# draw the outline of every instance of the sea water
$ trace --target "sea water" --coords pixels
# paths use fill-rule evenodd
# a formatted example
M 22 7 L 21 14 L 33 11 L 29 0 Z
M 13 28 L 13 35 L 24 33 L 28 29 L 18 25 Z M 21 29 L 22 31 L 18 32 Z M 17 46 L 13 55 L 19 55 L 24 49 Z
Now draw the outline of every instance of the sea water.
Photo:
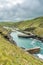
M 43 59 L 43 42 L 42 42 L 39 40 L 38 40 L 31 38 L 24 38 L 18 37 L 18 34 L 23 34 L 20 32 L 16 31 L 14 32 L 13 32 L 10 34 L 13 39 L 16 43 L 18 47 L 21 47 L 27 49 L 38 47 L 40 47 L 40 52 L 37 54 L 36 54 L 39 58 Z

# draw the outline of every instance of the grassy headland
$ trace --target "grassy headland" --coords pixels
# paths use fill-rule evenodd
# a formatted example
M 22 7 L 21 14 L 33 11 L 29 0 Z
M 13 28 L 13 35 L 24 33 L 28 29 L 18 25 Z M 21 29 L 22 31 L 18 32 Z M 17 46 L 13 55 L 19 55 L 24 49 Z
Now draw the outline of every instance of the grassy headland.
M 33 56 L 28 53 L 25 52 L 21 49 L 14 45 L 6 39 L 5 40 L 4 35 L 7 35 L 7 33 L 10 32 L 1 27 L 6 26 L 10 26 L 19 28 L 21 30 L 27 30 L 32 32 L 33 33 L 37 34 L 38 35 L 43 36 L 43 17 L 40 18 L 37 18 L 33 20 L 28 20 L 23 22 L 13 23 L 15 22 L 12 23 L 8 22 L 10 23 L 5 22 L 7 23 L 3 22 L 2 24 L 0 21 L 0 65 L 43 65 L 43 62 L 38 59 L 34 58 Z M 31 27 L 31 30 L 30 29 Z M 32 31 L 32 29 L 33 29 L 33 30 Z M 40 30 L 41 30 L 41 31 L 40 32 Z M 36 31 L 36 32 L 35 33 L 35 31 Z
M 38 17 L 40 18 L 36 18 L 32 20 L 28 20 L 18 23 L 18 28 L 22 30 L 29 31 L 35 34 L 36 35 L 41 36 L 39 37 L 43 37 L 43 17 Z
M 43 65 L 43 62 L 38 59 L 34 58 L 33 56 L 28 53 L 25 52 L 21 49 L 11 43 L 6 39 L 4 38 L 2 34 L 0 34 L 0 65 Z
M 43 37 L 43 17 L 39 17 L 31 20 L 27 20 L 14 23 L 15 22 L 0 22 L 0 25 L 3 26 L 9 26 L 12 27 L 10 26 L 18 28 L 21 30 L 29 31 L 35 34 L 36 35 L 41 36 L 39 37 Z

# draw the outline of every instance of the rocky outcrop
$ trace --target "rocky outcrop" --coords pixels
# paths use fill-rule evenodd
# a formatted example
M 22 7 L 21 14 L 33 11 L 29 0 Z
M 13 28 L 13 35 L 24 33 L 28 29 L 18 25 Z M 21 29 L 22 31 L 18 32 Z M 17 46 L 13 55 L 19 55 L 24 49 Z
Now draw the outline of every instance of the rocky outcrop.
M 27 38 L 31 38 L 39 40 L 43 42 L 43 37 L 41 37 L 30 32 L 24 31 L 21 32 L 24 33 L 23 35 L 19 34 L 18 37 Z M 25 35 L 24 36 L 24 34 L 25 34 Z
M 26 49 L 26 51 L 32 54 L 35 54 L 40 52 L 40 47 L 35 47 L 37 48 Z

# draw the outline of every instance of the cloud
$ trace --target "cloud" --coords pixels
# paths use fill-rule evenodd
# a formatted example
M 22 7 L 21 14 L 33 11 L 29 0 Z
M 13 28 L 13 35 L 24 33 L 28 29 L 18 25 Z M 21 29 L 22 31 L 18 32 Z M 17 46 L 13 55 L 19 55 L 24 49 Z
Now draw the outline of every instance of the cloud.
M 5 1 L 1 0 L 0 1 L 0 20 L 6 20 L 17 21 L 27 19 L 34 18 L 39 16 L 43 16 L 43 0 L 3 0 Z
M 11 7 L 18 4 L 22 4 L 23 0 L 5 0 L 3 1 L 4 0 L 0 1 L 1 6 L 6 7 L 4 6 L 8 7 L 6 6 Z

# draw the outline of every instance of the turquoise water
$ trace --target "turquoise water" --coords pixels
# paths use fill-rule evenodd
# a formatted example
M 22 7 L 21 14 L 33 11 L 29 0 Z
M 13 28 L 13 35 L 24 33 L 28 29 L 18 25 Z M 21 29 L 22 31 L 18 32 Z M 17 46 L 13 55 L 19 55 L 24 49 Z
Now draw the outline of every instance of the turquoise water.
M 21 32 L 15 31 L 17 32 L 12 32 L 11 35 L 13 39 L 17 44 L 17 46 L 22 47 L 26 49 L 28 49 L 36 47 L 40 47 L 40 52 L 36 55 L 41 58 L 41 56 L 43 60 L 43 43 L 40 41 L 35 39 L 29 38 L 22 38 L 18 37 L 18 34 L 23 34 Z

